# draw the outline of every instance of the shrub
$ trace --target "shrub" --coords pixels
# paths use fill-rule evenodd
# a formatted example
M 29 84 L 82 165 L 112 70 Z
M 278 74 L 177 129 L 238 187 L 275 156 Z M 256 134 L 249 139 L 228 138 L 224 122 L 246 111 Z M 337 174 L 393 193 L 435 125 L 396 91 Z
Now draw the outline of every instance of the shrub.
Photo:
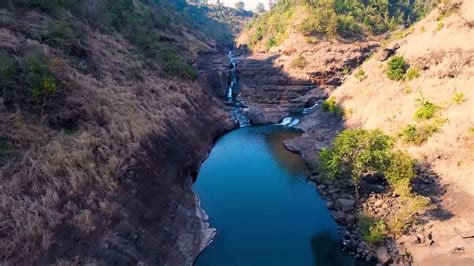
M 263 33 L 263 29 L 261 27 L 257 27 L 255 31 L 251 36 L 250 40 L 250 44 L 253 45 L 257 43 L 258 42 L 263 39 L 264 34 Z
M 303 68 L 307 65 L 307 61 L 305 57 L 301 54 L 300 54 L 292 61 L 291 66 L 293 67 L 302 69 Z
M 42 97 L 56 93 L 57 89 L 56 79 L 55 79 L 51 70 L 50 70 L 48 58 L 44 55 L 40 53 L 36 53 L 27 57 L 27 63 L 25 81 L 27 87 L 30 93 L 34 97 Z
M 405 86 L 402 90 L 404 93 L 409 94 L 413 92 L 413 88 L 409 86 Z
M 358 69 L 355 74 L 355 77 L 360 81 L 361 81 L 367 78 L 367 77 L 363 69 L 362 68 L 358 68 Z
M 398 81 L 399 80 L 403 79 L 404 76 L 407 70 L 407 63 L 403 57 L 401 56 L 393 56 L 388 62 L 388 66 L 387 75 L 390 79 Z
M 358 218 L 358 225 L 362 235 L 362 239 L 367 242 L 371 244 L 378 244 L 384 241 L 387 231 L 387 227 L 384 221 L 380 220 L 381 221 L 376 221 L 370 217 L 366 214 L 361 214 Z
M 416 78 L 420 77 L 420 72 L 418 68 L 414 67 L 410 67 L 407 71 L 406 76 L 406 80 L 410 81 Z
M 311 36 L 307 36 L 306 38 L 305 36 L 305 40 L 307 43 L 314 44 L 318 42 L 318 39 L 315 37 Z
M 414 118 L 417 120 L 425 120 L 433 118 L 439 107 L 433 103 L 429 101 L 424 99 L 420 99 L 421 105 L 416 111 L 414 115 Z
M 341 117 L 344 115 L 344 111 L 342 107 L 338 104 L 336 103 L 336 99 L 335 97 L 331 97 L 323 102 L 322 105 L 322 111 L 325 112 L 329 112 L 334 114 L 339 117 Z
M 361 178 L 364 174 L 382 172 L 390 164 L 390 150 L 393 145 L 392 139 L 377 129 L 369 131 L 364 129 L 355 129 L 353 130 L 345 130 L 339 133 L 334 140 L 332 147 L 328 149 L 323 149 L 320 155 L 320 170 L 323 176 L 333 179 L 342 179 L 350 177 L 355 187 L 356 193 L 358 197 L 358 186 Z
M 198 74 L 196 69 L 184 62 L 178 54 L 176 49 L 172 46 L 162 46 L 159 51 L 159 58 L 163 61 L 165 74 L 178 77 L 185 79 L 193 80 L 197 79 Z
M 443 22 L 439 21 L 436 28 L 436 32 L 437 30 L 438 32 L 442 30 L 444 26 Z
M 423 143 L 434 133 L 438 131 L 438 127 L 431 125 L 420 126 L 412 125 L 408 125 L 399 133 L 399 137 L 406 143 L 412 143 L 417 145 L 421 145 Z
M 342 75 L 348 75 L 351 71 L 350 67 L 346 66 L 344 66 L 343 69 L 342 73 L 344 74 Z
M 459 105 L 466 101 L 464 97 L 464 94 L 462 93 L 456 93 L 452 98 L 453 103 L 457 104 L 458 105 Z
M 350 16 L 339 16 L 337 19 L 337 33 L 338 33 L 343 36 L 348 36 L 362 33 L 362 29 L 360 25 L 355 21 L 353 16 L 348 15 Z
M 4 94 L 9 87 L 13 85 L 14 81 L 15 75 L 18 69 L 18 65 L 16 61 L 16 60 L 6 53 L 2 52 L 0 52 L 0 82 L 2 91 L 0 93 Z
M 414 160 L 408 155 L 400 151 L 395 151 L 391 156 L 391 162 L 388 167 L 384 172 L 385 178 L 394 190 L 398 195 L 406 196 L 410 195 L 411 191 L 411 182 L 415 176 L 414 165 Z
M 49 23 L 47 27 L 42 31 L 41 36 L 42 41 L 50 45 L 59 47 L 63 49 L 66 49 L 73 45 L 76 42 L 78 42 L 80 35 L 76 29 L 74 29 L 70 22 L 66 20 L 61 20 L 63 21 L 53 22 Z
M 407 226 L 411 224 L 414 219 L 414 215 L 418 212 L 423 208 L 429 205 L 430 201 L 429 198 L 417 195 L 413 195 L 410 197 L 405 197 L 401 198 L 401 204 L 403 207 L 393 215 L 387 223 L 388 227 L 393 234 L 397 234 L 401 233 L 405 230 Z
M 267 42 L 267 49 L 271 49 L 270 48 L 277 45 L 277 43 L 274 36 L 273 36 L 269 38 Z

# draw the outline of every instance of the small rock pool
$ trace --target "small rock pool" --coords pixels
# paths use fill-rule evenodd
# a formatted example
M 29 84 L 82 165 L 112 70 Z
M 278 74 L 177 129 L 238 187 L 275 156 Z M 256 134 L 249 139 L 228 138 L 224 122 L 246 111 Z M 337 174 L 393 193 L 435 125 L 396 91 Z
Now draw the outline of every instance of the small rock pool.
M 224 266 L 243 265 L 247 266 L 282 265 L 296 266 L 301 265 L 355 265 L 357 261 L 340 250 L 340 241 L 336 224 L 325 207 L 325 203 L 318 193 L 313 183 L 306 180 L 307 170 L 300 157 L 284 149 L 282 142 L 299 134 L 295 130 L 278 125 L 243 127 L 226 134 L 217 141 L 208 158 L 203 164 L 194 186 L 195 191 L 201 199 L 201 206 L 208 213 L 210 226 L 217 229 L 217 234 L 212 242 L 197 259 L 196 265 Z

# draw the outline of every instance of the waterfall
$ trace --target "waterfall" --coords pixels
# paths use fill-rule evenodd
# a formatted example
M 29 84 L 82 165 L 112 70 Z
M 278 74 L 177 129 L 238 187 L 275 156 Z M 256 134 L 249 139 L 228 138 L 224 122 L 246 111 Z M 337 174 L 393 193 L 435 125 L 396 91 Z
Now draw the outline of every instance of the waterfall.
M 290 116 L 283 118 L 283 120 L 278 124 L 281 125 L 291 127 L 293 127 L 297 125 L 300 121 L 300 119 L 296 117 Z
M 240 127 L 248 126 L 251 124 L 248 118 L 245 113 L 245 104 L 239 100 L 239 90 L 237 86 L 237 74 L 236 70 L 237 68 L 237 64 L 235 58 L 233 58 L 232 51 L 229 51 L 228 56 L 229 60 L 232 65 L 230 72 L 230 84 L 228 88 L 227 97 L 227 104 L 232 106 L 232 110 L 230 114 L 234 120 L 235 119 L 238 122 Z
M 233 84 L 232 82 L 228 89 L 228 92 L 227 97 L 230 102 L 232 99 L 232 88 Z
M 301 117 L 310 113 L 318 106 L 324 101 L 320 100 L 317 100 L 312 106 L 305 108 L 299 113 L 292 115 L 286 117 L 282 119 L 279 125 L 291 127 L 298 125 L 301 120 Z
M 315 102 L 311 107 L 305 108 L 302 110 L 302 114 L 307 114 L 309 113 L 320 104 L 324 101 L 323 100 L 319 100 Z

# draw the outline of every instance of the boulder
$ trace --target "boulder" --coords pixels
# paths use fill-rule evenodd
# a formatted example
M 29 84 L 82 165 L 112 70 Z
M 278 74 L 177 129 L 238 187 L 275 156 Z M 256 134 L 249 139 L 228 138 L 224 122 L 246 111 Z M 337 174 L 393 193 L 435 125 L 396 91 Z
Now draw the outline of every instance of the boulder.
M 395 54 L 396 50 L 398 50 L 400 48 L 400 44 L 396 43 L 390 48 L 384 48 L 384 49 L 381 54 L 379 58 L 380 61 L 385 61 L 393 55 Z
M 383 265 L 385 265 L 389 262 L 391 258 L 386 247 L 384 246 L 380 247 L 376 250 L 376 255 L 379 262 L 380 263 Z
M 334 219 L 334 220 L 338 221 L 342 221 L 344 219 L 345 213 L 342 211 L 331 211 L 331 214 Z
M 374 207 L 379 207 L 383 205 L 384 201 L 381 199 L 379 199 L 374 202 Z
M 335 208 L 334 207 L 334 203 L 331 201 L 327 201 L 326 204 L 326 208 L 331 209 Z
M 354 208 L 355 204 L 355 200 L 347 199 L 338 199 L 336 202 L 335 206 L 336 210 L 346 212 L 352 211 Z

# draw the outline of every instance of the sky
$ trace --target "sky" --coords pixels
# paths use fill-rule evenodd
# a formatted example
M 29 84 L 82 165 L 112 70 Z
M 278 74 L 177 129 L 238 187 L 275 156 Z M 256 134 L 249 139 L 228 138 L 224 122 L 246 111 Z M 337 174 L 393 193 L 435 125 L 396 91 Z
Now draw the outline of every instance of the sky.
M 258 2 L 264 3 L 266 11 L 268 8 L 268 0 L 243 0 L 243 1 L 245 5 L 245 9 L 250 10 L 256 9 L 255 8 Z M 237 0 L 223 0 L 224 5 L 231 7 L 234 7 L 234 4 L 239 1 Z M 215 0 L 211 0 L 211 2 L 215 2 Z

